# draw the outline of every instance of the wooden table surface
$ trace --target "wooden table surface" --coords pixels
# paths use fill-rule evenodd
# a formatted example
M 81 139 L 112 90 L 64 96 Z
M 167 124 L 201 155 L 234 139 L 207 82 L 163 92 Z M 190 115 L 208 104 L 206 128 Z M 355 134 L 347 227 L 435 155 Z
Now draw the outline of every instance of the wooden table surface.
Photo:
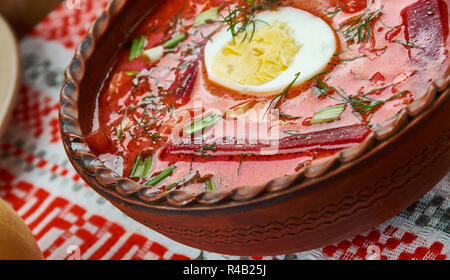
M 19 38 L 23 36 L 37 23 L 49 12 L 57 6 L 62 0 L 1 0 L 0 9 L 0 14 L 2 14 L 13 27 Z

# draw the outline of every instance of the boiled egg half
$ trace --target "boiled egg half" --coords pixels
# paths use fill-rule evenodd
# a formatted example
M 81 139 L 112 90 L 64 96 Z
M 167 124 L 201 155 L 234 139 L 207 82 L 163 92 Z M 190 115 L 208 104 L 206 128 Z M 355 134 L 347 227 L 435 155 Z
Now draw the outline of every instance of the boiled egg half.
M 245 31 L 233 37 L 230 31 L 225 27 L 213 36 L 206 44 L 204 55 L 206 70 L 209 80 L 224 87 L 246 95 L 269 96 L 282 92 L 295 78 L 297 73 L 301 74 L 295 81 L 294 86 L 304 83 L 325 69 L 336 51 L 336 38 L 334 32 L 328 24 L 320 18 L 306 11 L 290 7 L 285 7 L 259 13 L 255 17 L 255 28 L 250 24 Z

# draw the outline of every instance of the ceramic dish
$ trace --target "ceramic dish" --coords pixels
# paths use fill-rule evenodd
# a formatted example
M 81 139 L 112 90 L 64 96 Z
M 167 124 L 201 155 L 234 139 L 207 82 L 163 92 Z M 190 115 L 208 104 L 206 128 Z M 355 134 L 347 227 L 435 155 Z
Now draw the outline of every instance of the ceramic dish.
M 0 134 L 1 135 L 7 125 L 10 113 L 12 109 L 17 90 L 18 90 L 20 79 L 20 62 L 17 42 L 13 32 L 5 20 L 0 15 L 0 45 L 2 49 L 0 56 Z
M 147 26 L 147 19 L 159 7 L 175 7 L 161 1 L 136 1 L 114 0 L 91 27 L 88 34 L 79 45 L 67 71 L 61 94 L 60 121 L 63 142 L 70 160 L 81 177 L 94 189 L 135 220 L 179 242 L 205 250 L 236 255 L 271 255 L 296 252 L 312 249 L 358 234 L 385 221 L 410 205 L 422 196 L 450 170 L 449 138 L 450 134 L 450 109 L 448 60 L 444 60 L 445 69 L 428 82 L 426 87 L 389 119 L 372 128 L 359 140 L 309 164 L 303 164 L 291 174 L 278 173 L 261 183 L 221 187 L 215 182 L 213 190 L 191 189 L 168 183 L 149 183 L 164 172 L 155 172 L 153 176 L 146 175 L 139 179 L 127 177 L 146 165 L 141 163 L 141 153 L 132 157 L 127 171 L 116 169 L 99 151 L 100 143 L 108 145 L 123 139 L 120 126 L 111 132 L 100 129 L 104 138 L 91 135 L 103 125 L 98 120 L 104 111 L 114 106 L 114 100 L 99 102 L 102 90 L 109 85 L 126 50 L 125 56 L 132 62 L 137 58 L 132 54 L 138 45 L 149 45 L 148 41 L 136 36 L 142 25 Z M 439 0 L 433 0 L 435 14 L 447 16 L 447 7 Z M 166 49 L 186 39 L 176 35 L 164 44 Z M 397 42 L 409 52 L 417 51 L 410 40 Z M 326 10 L 333 16 L 343 10 L 329 5 Z M 136 69 L 122 69 L 129 76 L 137 77 Z M 154 46 L 147 46 L 149 59 L 154 58 Z M 208 64 L 208 50 L 205 48 L 205 68 Z M 320 126 L 340 120 L 335 117 Z M 251 93 L 266 91 L 253 87 Z M 411 5 L 424 4 L 420 1 L 411 1 Z M 448 22 L 444 21 L 443 29 L 448 31 Z M 332 56 L 338 55 L 339 49 L 333 49 Z M 316 135 L 312 132 L 306 138 L 313 139 Z M 278 87 L 283 93 L 290 88 Z M 366 12 L 363 17 L 377 15 Z M 158 166 L 160 157 L 152 162 Z M 196 149 L 202 156 L 204 149 Z M 294 1 L 305 5 L 310 2 Z M 447 46 L 441 51 L 448 54 Z M 274 97 L 269 95 L 267 104 Z M 342 59 L 347 62 L 357 59 Z

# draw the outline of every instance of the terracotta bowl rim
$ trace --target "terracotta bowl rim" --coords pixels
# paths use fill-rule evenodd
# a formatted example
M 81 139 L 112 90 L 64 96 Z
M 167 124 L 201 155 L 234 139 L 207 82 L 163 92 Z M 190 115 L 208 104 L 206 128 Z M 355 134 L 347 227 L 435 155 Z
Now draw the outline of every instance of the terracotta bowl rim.
M 200 213 L 204 211 L 232 211 L 251 206 L 274 203 L 292 196 L 296 196 L 319 187 L 337 176 L 344 174 L 363 161 L 370 159 L 371 155 L 380 152 L 397 138 L 398 134 L 406 131 L 428 113 L 432 113 L 432 109 L 450 97 L 449 83 L 450 79 L 450 67 L 440 78 L 434 80 L 424 95 L 401 110 L 392 120 L 377 128 L 361 143 L 353 147 L 344 150 L 325 160 L 304 167 L 293 175 L 276 178 L 262 185 L 237 187 L 231 190 L 206 191 L 198 194 L 191 194 L 181 190 L 166 191 L 158 194 L 152 194 L 148 192 L 150 188 L 141 185 L 130 179 L 121 177 L 113 171 L 105 166 L 89 148 L 81 129 L 78 119 L 78 101 L 80 94 L 80 86 L 85 76 L 86 69 L 96 44 L 110 28 L 114 18 L 121 13 L 123 9 L 130 0 L 111 0 L 97 19 L 93 22 L 88 31 L 77 47 L 74 55 L 66 70 L 60 97 L 59 121 L 64 147 L 68 156 L 78 173 L 87 181 L 90 186 L 103 195 L 118 202 L 127 203 L 132 206 L 154 212 L 167 211 L 187 214 Z M 94 179 L 95 186 L 88 181 Z

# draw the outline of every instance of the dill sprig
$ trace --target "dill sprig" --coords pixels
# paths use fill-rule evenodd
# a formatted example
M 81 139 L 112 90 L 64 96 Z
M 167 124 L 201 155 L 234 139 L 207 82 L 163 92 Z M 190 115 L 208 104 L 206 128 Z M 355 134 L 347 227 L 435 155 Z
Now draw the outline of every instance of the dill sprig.
M 342 93 L 335 89 L 335 91 L 343 100 L 334 99 L 340 102 L 344 102 L 348 104 L 352 107 L 354 111 L 358 112 L 361 115 L 366 115 L 374 112 L 378 107 L 383 105 L 407 93 L 407 91 L 403 91 L 385 100 L 377 100 L 367 97 L 367 94 L 364 95 L 359 93 L 353 96 L 348 96 L 342 88 L 340 88 Z
M 294 130 L 288 130 L 283 132 L 285 133 L 283 134 L 291 135 L 289 136 L 294 136 L 298 138 L 306 138 L 308 137 L 304 135 L 299 132 L 300 131 Z
M 283 92 L 274 97 L 269 104 L 266 111 L 264 115 L 266 114 L 271 107 L 274 102 L 276 102 L 274 107 L 275 109 L 278 108 L 281 104 L 283 100 L 287 95 L 290 89 L 297 80 L 299 77 L 301 73 L 299 71 L 295 76 L 294 80 L 283 90 Z
M 337 15 L 339 13 L 344 10 L 344 7 L 338 8 L 336 6 L 335 10 L 331 11 L 325 11 L 325 12 L 329 17 L 333 17 Z
M 353 41 L 359 44 L 368 41 L 370 38 L 373 26 L 375 22 L 379 19 L 383 12 L 383 7 L 375 11 L 370 11 L 370 6 L 366 11 L 366 12 L 358 16 L 347 21 L 341 25 L 339 29 L 344 35 L 348 41 Z
M 218 14 L 221 19 L 219 22 L 225 23 L 228 27 L 227 31 L 231 32 L 234 41 L 236 36 L 240 34 L 244 34 L 242 41 L 243 42 L 247 39 L 248 35 L 247 29 L 250 25 L 252 29 L 249 41 L 251 41 L 255 32 L 257 22 L 268 24 L 261 20 L 256 19 L 256 12 L 264 10 L 268 10 L 273 9 L 279 6 L 279 0 L 264 0 L 254 1 L 246 0 L 243 5 L 238 5 L 233 8 L 229 5 L 226 7 L 228 13 L 225 17 L 222 12 L 222 7 L 219 8 Z
M 284 113 L 280 110 L 279 112 L 279 116 L 283 119 L 288 120 L 296 120 L 302 118 L 301 116 L 294 116 L 288 115 Z
M 251 153 L 242 153 L 241 156 L 237 172 L 237 176 L 241 175 L 240 174 L 240 173 L 244 159 L 245 156 L 251 156 L 255 154 Z
M 209 151 L 215 152 L 217 151 L 217 147 L 215 143 L 214 144 L 208 145 L 206 145 L 200 148 L 196 149 L 195 150 L 195 151 L 200 153 L 202 154 L 206 154 L 208 150 Z
M 392 41 L 394 42 L 401 45 L 408 47 L 415 48 L 424 49 L 426 48 L 417 45 L 411 42 L 407 41 L 397 40 Z

